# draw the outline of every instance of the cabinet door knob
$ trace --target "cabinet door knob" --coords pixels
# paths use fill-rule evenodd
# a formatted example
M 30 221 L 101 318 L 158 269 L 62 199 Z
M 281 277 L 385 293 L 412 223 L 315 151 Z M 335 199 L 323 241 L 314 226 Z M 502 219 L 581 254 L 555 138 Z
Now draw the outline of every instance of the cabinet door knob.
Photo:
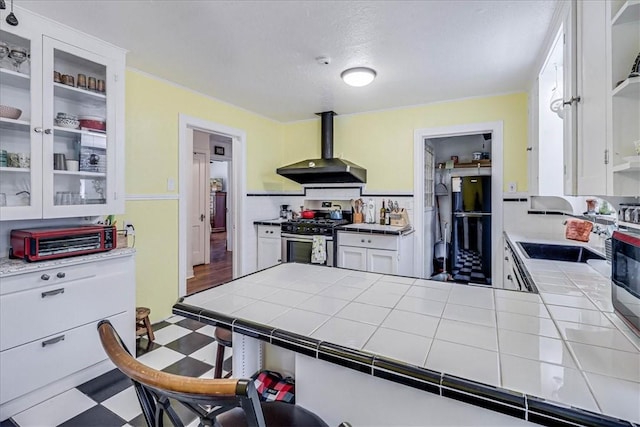
M 512 280 L 513 280 L 512 276 L 510 273 L 507 277 L 507 279 L 511 281 Z
M 50 279 L 50 276 L 47 274 L 42 274 L 41 277 L 41 279 L 46 281 Z
M 43 132 L 43 128 L 41 127 L 35 127 L 34 130 L 34 132 L 38 133 L 42 133 Z
M 52 129 L 48 128 L 44 130 L 44 133 L 48 135 L 51 134 L 52 134 Z
M 506 255 L 504 258 L 505 261 L 508 261 L 509 259 Z
M 577 102 L 576 103 L 581 101 L 581 97 L 579 96 L 575 97 L 573 97 L 567 101 L 563 101 L 563 106 L 569 106 L 575 102 Z
M 58 278 L 63 278 L 67 275 L 63 272 L 58 272 L 57 275 Z

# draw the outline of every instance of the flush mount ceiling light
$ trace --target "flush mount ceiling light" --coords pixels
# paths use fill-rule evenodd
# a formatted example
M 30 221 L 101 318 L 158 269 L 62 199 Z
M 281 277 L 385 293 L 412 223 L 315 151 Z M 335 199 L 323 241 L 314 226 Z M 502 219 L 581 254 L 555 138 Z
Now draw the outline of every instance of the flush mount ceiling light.
M 341 73 L 341 77 L 348 85 L 356 87 L 360 87 L 365 86 L 369 84 L 373 81 L 376 76 L 376 73 L 373 69 L 364 67 L 357 67 L 355 68 L 351 68 L 346 70 Z

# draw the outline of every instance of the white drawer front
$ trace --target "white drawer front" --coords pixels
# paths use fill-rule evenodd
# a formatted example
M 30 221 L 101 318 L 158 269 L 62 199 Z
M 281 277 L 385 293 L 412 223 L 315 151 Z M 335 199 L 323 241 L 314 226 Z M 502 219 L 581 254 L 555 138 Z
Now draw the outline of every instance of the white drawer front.
M 120 257 L 76 264 L 64 264 L 35 271 L 3 277 L 0 280 L 0 295 L 4 295 L 10 293 L 23 291 L 53 284 L 60 284 L 95 276 L 103 271 L 115 269 L 119 270 L 129 266 L 133 267 L 133 257 Z M 68 262 L 74 258 L 63 260 Z
M 380 249 L 393 250 L 397 250 L 399 237 L 392 235 L 382 235 L 366 233 L 358 233 L 338 232 L 338 245 L 353 246 Z
M 281 235 L 281 231 L 280 226 L 279 226 L 258 225 L 258 232 L 257 236 L 260 238 L 269 238 L 280 239 Z
M 49 336 L 44 338 L 0 353 L 0 403 L 4 403 L 97 363 L 107 358 L 99 338 L 96 321 L 73 329 Z M 124 335 L 126 331 L 134 327 L 126 322 L 129 318 L 125 312 L 109 319 L 120 334 Z M 43 342 L 53 342 L 43 346 Z
M 134 285 L 131 271 L 120 265 L 119 269 L 101 269 L 92 277 L 55 283 L 35 289 L 0 296 L 0 325 L 2 325 L 2 333 L 0 337 L 0 351 L 5 350 L 78 325 L 103 318 L 129 309 L 130 291 Z

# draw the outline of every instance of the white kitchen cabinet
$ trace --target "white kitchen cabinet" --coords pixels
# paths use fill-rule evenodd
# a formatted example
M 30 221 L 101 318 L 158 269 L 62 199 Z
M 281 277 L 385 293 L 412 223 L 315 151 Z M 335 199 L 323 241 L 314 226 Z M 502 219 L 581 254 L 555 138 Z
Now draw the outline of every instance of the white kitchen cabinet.
M 0 39 L 13 48 L 23 48 L 31 58 L 16 68 L 8 56 L 0 62 L 0 95 L 2 103 L 23 110 L 18 119 L 0 118 L 0 148 L 8 161 L 0 163 L 0 193 L 5 194 L 6 206 L 0 206 L 0 219 L 7 220 L 91 216 L 124 212 L 124 76 L 125 52 L 120 49 L 25 11 L 20 10 L 20 26 L 14 27 L 4 26 L 0 32 Z M 106 122 L 106 131 L 64 127 L 54 121 L 58 113 L 80 116 L 90 116 Z M 77 85 L 79 74 L 85 75 L 87 84 L 95 84 L 96 91 L 54 82 L 54 71 L 64 75 L 70 75 Z M 54 154 L 65 158 L 54 169 Z M 98 91 L 98 81 L 104 81 L 105 92 Z
M 515 263 L 513 259 L 514 255 L 506 242 L 506 238 L 503 238 L 504 252 L 504 256 L 503 279 L 502 288 L 506 289 L 517 290 L 521 290 L 520 286 L 515 277 L 514 274 Z
M 2 274 L 0 278 L 0 419 L 6 419 L 25 409 L 86 381 L 112 368 L 101 346 L 96 327 L 98 320 L 110 319 L 130 349 L 135 349 L 135 268 L 133 251 L 124 249 L 124 252 L 66 259 L 61 262 L 49 261 L 44 268 L 26 268 Z
M 606 115 L 607 96 L 606 83 L 606 69 L 607 65 L 605 0 L 586 1 L 571 1 L 564 25 L 565 38 L 564 43 L 564 117 L 563 121 L 564 135 L 564 171 L 565 177 L 564 194 L 569 195 L 601 195 L 606 193 L 607 162 Z
M 338 267 L 385 274 L 413 275 L 412 255 L 413 237 L 412 233 L 401 235 L 348 232 L 338 231 L 337 236 L 338 257 L 337 262 Z
M 607 60 L 607 78 L 606 85 L 608 105 L 608 144 L 610 173 L 607 180 L 607 194 L 618 196 L 638 196 L 640 192 L 640 157 L 635 153 L 634 142 L 640 139 L 640 76 L 629 77 L 633 65 L 640 54 L 640 2 L 636 0 L 627 1 L 608 1 L 606 10 L 608 50 L 610 54 Z
M 273 266 L 281 262 L 281 254 L 282 250 L 281 239 L 281 233 L 280 226 L 268 225 L 257 225 L 257 269 L 260 270 Z

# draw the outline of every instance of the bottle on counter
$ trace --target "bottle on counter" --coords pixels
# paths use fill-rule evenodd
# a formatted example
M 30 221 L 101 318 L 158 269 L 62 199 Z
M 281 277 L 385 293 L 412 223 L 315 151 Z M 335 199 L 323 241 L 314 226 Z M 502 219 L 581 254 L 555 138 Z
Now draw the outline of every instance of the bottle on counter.
M 383 199 L 382 204 L 382 205 L 380 209 L 379 218 L 379 224 L 381 225 L 385 225 L 386 223 L 385 214 L 386 210 L 385 207 L 385 203 Z
M 385 213 L 384 217 L 385 221 L 384 224 L 386 225 L 390 225 L 390 216 L 391 210 L 390 212 L 390 207 L 388 204 L 387 207 L 385 209 Z

